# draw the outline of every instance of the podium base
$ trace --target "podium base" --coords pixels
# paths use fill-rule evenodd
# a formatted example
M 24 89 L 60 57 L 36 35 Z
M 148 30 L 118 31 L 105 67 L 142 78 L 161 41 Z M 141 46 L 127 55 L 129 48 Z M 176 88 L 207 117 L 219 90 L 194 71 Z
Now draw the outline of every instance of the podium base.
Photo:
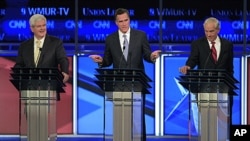
M 20 116 L 20 137 L 21 141 L 56 141 L 57 136 L 56 129 L 56 91 L 38 90 L 23 90 L 24 91 L 21 91 L 20 103 L 21 101 Z
M 197 113 L 195 114 L 194 110 L 193 112 L 194 116 L 198 117 L 198 125 L 192 124 L 196 126 L 197 135 L 198 137 L 195 141 L 227 141 L 229 138 L 229 111 L 228 109 L 229 105 L 228 94 L 226 93 L 199 93 L 196 95 L 197 100 L 193 100 L 192 102 L 192 106 L 193 106 L 197 105 L 198 109 Z M 194 137 L 193 139 L 194 141 L 196 139 Z
M 142 96 L 140 92 L 106 92 L 105 109 L 105 141 L 142 141 L 142 116 L 144 116 L 142 110 L 143 110 L 142 106 L 143 106 Z M 113 128 L 113 136 L 109 133 L 106 132 L 106 129 L 110 129 Z M 113 121 L 110 121 L 110 116 L 112 116 L 113 114 Z M 110 114 L 106 114 L 110 112 L 110 110 L 114 112 Z

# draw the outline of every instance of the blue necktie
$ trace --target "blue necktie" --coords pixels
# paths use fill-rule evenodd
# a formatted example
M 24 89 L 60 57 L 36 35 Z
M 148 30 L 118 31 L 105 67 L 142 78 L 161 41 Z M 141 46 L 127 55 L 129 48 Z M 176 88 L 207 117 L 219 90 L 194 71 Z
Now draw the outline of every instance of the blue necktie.
M 128 43 L 127 37 L 124 33 L 123 38 L 124 36 L 123 49 L 123 54 L 126 60 L 127 60 L 128 52 L 128 46 L 129 48 Z

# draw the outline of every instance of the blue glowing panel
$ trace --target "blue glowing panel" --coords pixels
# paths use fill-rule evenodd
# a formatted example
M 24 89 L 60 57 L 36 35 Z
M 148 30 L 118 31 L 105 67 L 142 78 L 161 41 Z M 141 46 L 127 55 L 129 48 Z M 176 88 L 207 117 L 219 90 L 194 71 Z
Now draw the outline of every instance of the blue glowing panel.
M 78 56 L 77 59 L 77 93 L 76 91 L 77 99 L 77 134 L 104 134 L 104 93 L 95 83 L 96 79 L 95 74 L 97 74 L 96 70 L 95 70 L 98 66 L 87 56 Z M 154 102 L 154 88 L 152 83 L 151 85 L 153 88 L 149 89 L 152 94 L 146 95 L 146 124 L 147 134 L 154 134 L 155 111 Z M 154 78 L 154 65 L 145 62 L 146 74 L 153 80 Z M 112 127 L 110 130 L 105 132 L 112 133 Z M 111 119 L 112 122 L 112 116 Z
M 45 15 L 48 20 L 47 26 L 49 35 L 50 34 L 57 36 L 67 43 L 74 43 L 76 36 L 79 43 L 103 43 L 107 35 L 117 30 L 114 18 L 115 10 L 119 7 L 125 7 L 130 11 L 131 27 L 133 28 L 142 30 L 146 32 L 150 43 L 157 43 L 161 40 L 168 43 L 188 43 L 204 34 L 202 25 L 204 20 L 209 16 L 213 16 L 221 20 L 221 35 L 236 43 L 242 43 L 244 39 L 243 32 L 245 28 L 246 35 L 250 35 L 249 21 L 243 22 L 243 1 L 227 0 L 222 0 L 218 1 L 212 0 L 208 2 L 198 1 L 193 2 L 189 0 L 181 2 L 175 1 L 162 1 L 163 8 L 160 10 L 160 1 L 144 0 L 129 0 L 116 2 L 116 0 L 87 1 L 79 0 L 65 0 L 55 1 L 47 0 L 39 1 L 23 0 L 19 2 L 16 0 L 0 0 L 0 23 L 2 27 L 0 30 L 0 42 L 18 42 L 23 41 L 31 37 L 32 33 L 30 32 L 29 21 L 30 16 L 37 13 Z M 212 3 L 217 3 L 217 5 L 227 3 L 227 7 L 217 7 Z M 249 15 L 247 15 L 247 19 L 249 19 Z M 249 38 L 245 39 L 249 42 Z M 244 23 L 247 26 L 244 28 Z
M 66 0 L 59 1 L 57 2 L 49 0 L 37 1 L 24 0 L 20 1 L 14 0 L 0 0 L 0 26 L 1 24 L 0 33 L 0 42 L 20 42 L 33 37 L 33 33 L 30 31 L 29 18 L 34 14 L 43 14 L 47 19 L 47 30 L 49 34 L 56 36 L 60 38 L 65 42 L 74 42 L 75 25 L 74 6 L 75 6 L 74 1 Z
M 172 57 L 165 57 L 164 60 L 164 95 L 164 134 L 167 135 L 188 135 L 189 115 L 189 92 L 179 84 L 177 79 L 175 78 L 181 75 L 178 70 L 179 67 L 184 65 L 186 61 L 187 57 L 176 57 L 170 56 Z M 240 124 L 241 122 L 241 94 L 240 90 L 234 91 L 240 95 L 234 97 L 233 108 L 233 124 Z M 241 70 L 238 68 L 241 68 L 241 62 L 240 58 L 234 58 L 234 76 L 239 82 L 240 80 Z M 193 107 L 192 112 L 197 111 L 197 107 Z M 189 119 L 197 120 L 197 117 L 192 117 Z M 195 135 L 196 133 L 197 132 L 192 130 L 192 134 Z M 197 125 L 196 125 L 192 125 L 190 126 L 197 127 Z M 197 123 L 197 121 L 193 121 L 192 123 Z

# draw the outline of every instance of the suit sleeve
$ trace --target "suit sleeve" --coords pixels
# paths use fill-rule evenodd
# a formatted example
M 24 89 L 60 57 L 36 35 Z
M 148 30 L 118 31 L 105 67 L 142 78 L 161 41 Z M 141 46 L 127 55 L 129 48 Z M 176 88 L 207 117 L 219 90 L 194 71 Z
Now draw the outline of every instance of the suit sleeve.
M 16 68 L 24 67 L 23 58 L 22 53 L 22 49 L 21 45 L 18 49 L 18 52 L 15 65 L 13 66 Z
M 199 46 L 197 42 L 192 42 L 191 45 L 191 49 L 190 54 L 187 61 L 186 60 L 186 65 L 192 68 L 192 69 L 198 64 L 199 56 L 199 47 L 198 49 Z
M 69 62 L 67 57 L 66 52 L 64 48 L 63 43 L 60 39 L 58 42 L 56 53 L 56 57 L 57 61 L 60 66 L 61 71 L 66 73 L 69 74 Z
M 104 52 L 103 61 L 100 66 L 100 64 L 99 63 L 99 67 L 107 67 L 111 65 L 112 63 L 117 64 L 114 62 L 112 61 L 116 61 L 118 60 L 113 59 L 117 56 L 121 57 L 120 53 L 119 55 L 118 52 L 115 51 L 116 49 L 114 42 L 115 41 L 114 36 L 115 35 L 111 35 L 107 37 L 105 43 L 105 48 Z M 115 52 L 115 54 L 113 53 L 112 55 L 112 52 Z
M 230 58 L 228 67 L 230 68 L 228 68 L 229 72 L 231 72 L 232 76 L 234 73 L 234 68 L 233 61 L 234 57 L 233 48 L 233 43 L 229 42 L 229 46 L 230 50 L 229 49 L 230 55 L 229 59 Z
M 148 62 L 153 63 L 153 61 L 151 59 L 151 55 L 152 51 L 151 50 L 150 45 L 147 38 L 146 33 L 143 32 L 142 36 L 142 40 L 143 54 L 143 58 Z

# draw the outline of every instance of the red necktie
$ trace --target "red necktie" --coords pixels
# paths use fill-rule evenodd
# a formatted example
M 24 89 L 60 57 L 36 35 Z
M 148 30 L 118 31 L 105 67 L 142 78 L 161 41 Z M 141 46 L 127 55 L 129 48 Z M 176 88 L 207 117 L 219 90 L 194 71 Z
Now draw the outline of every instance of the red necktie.
M 215 42 L 211 42 L 212 44 L 211 51 L 212 49 L 212 56 L 216 64 L 217 60 L 217 54 L 215 46 Z

